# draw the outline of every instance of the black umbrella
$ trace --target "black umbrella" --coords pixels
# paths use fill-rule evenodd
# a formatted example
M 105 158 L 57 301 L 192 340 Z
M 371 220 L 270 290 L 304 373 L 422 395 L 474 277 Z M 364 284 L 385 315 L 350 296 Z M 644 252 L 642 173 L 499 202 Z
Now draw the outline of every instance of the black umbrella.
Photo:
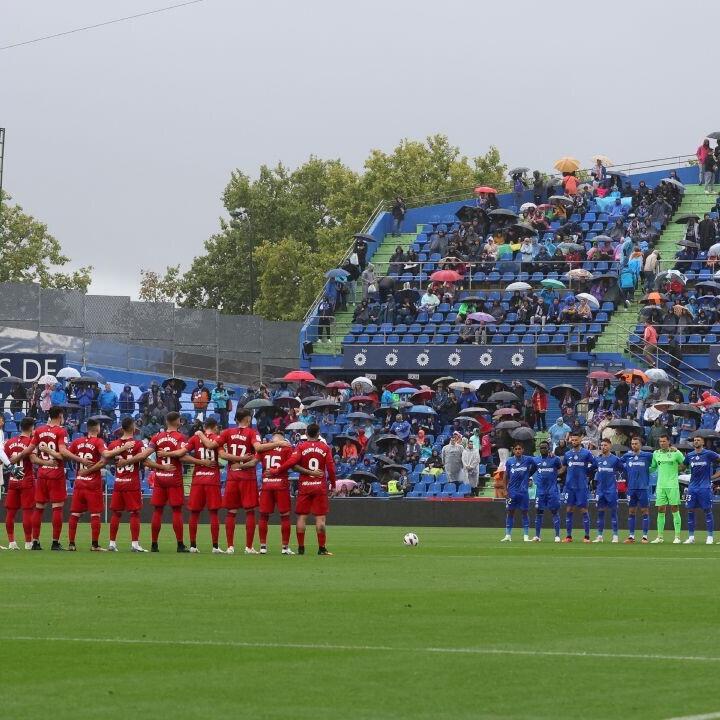
M 386 471 L 399 471 L 406 470 L 405 466 L 395 463 L 391 463 L 383 466 L 378 469 L 383 472 Z
M 464 205 L 456 211 L 455 215 L 461 222 L 468 222 L 476 218 L 480 219 L 488 214 L 484 209 L 474 206 Z
M 393 443 L 399 443 L 401 444 L 405 442 L 395 434 L 382 434 L 375 440 L 375 444 L 379 447 L 383 445 L 389 445 Z
M 102 423 L 109 422 L 114 422 L 113 418 L 103 414 L 96 415 L 92 415 L 87 419 L 95 421 Z
M 717 432 L 711 429 L 701 429 L 691 433 L 690 438 L 700 437 L 706 439 L 716 439 L 720 438 L 720 433 Z
M 567 392 L 569 391 L 575 400 L 579 400 L 581 396 L 581 392 L 573 386 L 568 384 L 560 384 L 552 387 L 550 390 L 550 394 L 555 398 L 559 400 L 563 400 Z
M 380 455 L 375 456 L 375 460 L 377 463 L 384 464 L 391 464 L 395 462 L 395 460 L 386 455 L 382 454 Z
M 607 235 L 602 234 L 594 237 L 591 241 L 593 243 L 602 243 L 600 242 L 610 243 L 614 242 L 612 238 Z
M 474 418 L 470 416 L 458 416 L 453 419 L 453 422 L 473 424 L 479 426 L 480 422 Z
M 509 176 L 511 177 L 518 174 L 522 175 L 528 172 L 529 172 L 529 168 L 525 167 L 517 167 L 508 171 Z
M 296 397 L 288 396 L 282 396 L 274 399 L 274 404 L 279 406 L 296 408 L 300 406 L 300 401 Z
M 709 139 L 720 140 L 720 132 L 716 131 L 709 134 L 705 136 Z
M 318 410 L 322 409 L 339 410 L 339 403 L 330 399 L 322 399 L 305 406 L 309 409 Z
M 513 224 L 508 227 L 508 231 L 514 236 L 520 237 L 524 236 L 527 237 L 531 237 L 537 234 L 537 231 L 530 225 L 526 223 L 519 222 Z
M 474 295 L 470 295 L 459 299 L 460 303 L 472 304 L 476 304 L 485 301 L 485 298 L 478 296 Z
M 685 213 L 687 214 L 680 215 L 675 221 L 676 224 L 687 224 L 691 220 L 699 221 L 700 219 L 699 215 L 692 213 Z
M 350 479 L 360 480 L 370 482 L 378 482 L 378 477 L 372 473 L 368 471 L 364 470 L 355 470 L 350 474 Z
M 357 234 L 353 235 L 354 240 L 355 239 L 362 239 L 368 242 L 377 242 L 377 241 L 373 236 L 366 234 Z
M 682 247 L 691 248 L 696 249 L 700 247 L 699 244 L 690 240 L 682 239 L 676 244 Z
M 521 427 L 521 423 L 517 421 L 511 420 L 506 420 L 498 423 L 495 427 L 496 430 L 514 430 Z
M 172 377 L 168 378 L 162 382 L 163 389 L 169 385 L 172 385 L 177 391 L 181 393 L 185 391 L 187 384 L 183 379 Z
M 438 378 L 431 383 L 433 386 L 437 385 L 441 383 L 448 383 L 455 382 L 456 378 L 449 376 L 443 376 L 439 378 Z
M 515 440 L 520 441 L 525 441 L 534 440 L 535 436 L 534 432 L 531 428 L 527 427 L 520 427 L 510 432 L 511 437 Z
M 255 399 L 250 401 L 244 405 L 243 409 L 250 409 L 252 410 L 266 408 L 271 408 L 275 406 L 271 401 L 264 399 L 259 399 Z
M 496 208 L 488 213 L 490 217 L 495 219 L 510 218 L 515 219 L 519 216 L 511 210 L 504 208 Z
M 10 375 L 10 376 L 0 378 L 0 383 L 19 384 L 23 384 L 24 382 L 23 380 L 15 376 Z
M 459 415 L 464 416 L 470 416 L 489 412 L 488 409 L 481 407 L 469 407 L 471 408 L 466 408 L 459 412 Z
M 641 429 L 641 426 L 636 422 L 632 420 L 623 418 L 619 418 L 611 421 L 607 426 L 608 427 L 616 429 Z
M 96 378 L 89 376 L 82 376 L 79 378 L 72 378 L 68 381 L 69 383 L 80 384 L 95 385 L 99 385 L 98 381 Z
M 413 304 L 417 304 L 420 298 L 419 292 L 411 288 L 401 290 L 396 293 L 398 302 L 403 303 L 407 299 Z
M 540 390 L 546 393 L 549 391 L 546 385 L 539 381 L 534 379 L 527 380 L 527 384 Z
M 696 284 L 695 288 L 704 288 L 709 289 L 720 290 L 720 283 L 713 281 L 703 281 Z
M 312 395 L 306 397 L 302 399 L 302 403 L 304 407 L 308 407 L 316 402 L 327 399 L 323 396 L 316 395 Z
M 669 408 L 668 412 L 673 415 L 689 418 L 692 417 L 699 417 L 703 412 L 697 407 L 687 404 L 681 403 L 680 404 L 676 404 Z
M 352 420 L 373 420 L 374 416 L 370 414 L 362 412 L 356 411 L 358 412 L 352 412 L 347 415 L 347 419 Z
M 685 384 L 690 387 L 702 388 L 706 388 L 710 389 L 714 386 L 712 384 L 702 380 L 691 380 L 685 383 Z
M 339 434 L 334 436 L 332 441 L 334 445 L 340 442 L 350 442 L 354 444 L 359 450 L 362 448 L 362 445 L 357 438 L 346 434 Z
M 491 394 L 488 398 L 488 402 L 493 403 L 499 403 L 520 402 L 518 396 L 511 392 L 507 391 L 499 391 Z

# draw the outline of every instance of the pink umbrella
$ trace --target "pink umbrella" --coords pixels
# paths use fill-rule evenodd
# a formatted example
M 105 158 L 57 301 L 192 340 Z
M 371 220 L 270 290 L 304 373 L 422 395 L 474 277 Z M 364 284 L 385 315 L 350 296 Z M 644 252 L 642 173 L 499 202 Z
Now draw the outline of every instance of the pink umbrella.
M 349 492 L 355 488 L 357 484 L 354 480 L 346 479 L 338 479 L 335 483 L 335 489 L 337 493 L 343 490 Z
M 486 323 L 490 323 L 495 322 L 495 318 L 488 313 L 482 312 L 476 312 L 468 315 L 467 317 L 472 320 L 478 322 Z
M 454 270 L 439 270 L 430 275 L 430 280 L 434 282 L 456 282 L 462 279 L 462 276 Z

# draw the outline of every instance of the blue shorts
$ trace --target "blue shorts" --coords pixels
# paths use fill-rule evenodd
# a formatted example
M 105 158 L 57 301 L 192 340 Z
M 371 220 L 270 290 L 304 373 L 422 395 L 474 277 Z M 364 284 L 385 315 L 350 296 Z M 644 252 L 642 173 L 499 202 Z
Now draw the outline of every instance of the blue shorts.
M 580 489 L 569 489 L 565 491 L 564 498 L 565 504 L 572 507 L 578 507 L 585 508 L 588 506 L 589 498 L 589 490 L 585 487 Z
M 537 496 L 535 501 L 536 509 L 539 510 L 550 510 L 555 513 L 560 507 L 560 498 L 559 493 L 545 493 Z
M 694 509 L 699 508 L 704 510 L 708 510 L 712 508 L 713 498 L 711 490 L 706 488 L 690 492 L 688 491 L 685 504 L 687 509 Z
M 529 507 L 529 492 L 517 493 L 507 498 L 506 505 L 508 511 L 517 510 L 527 511 Z
M 628 490 L 627 494 L 629 507 L 634 507 L 649 508 L 649 494 L 647 489 L 636 489 L 634 490 Z
M 618 505 L 618 497 L 617 490 L 613 492 L 609 492 L 601 493 L 597 495 L 597 508 L 602 509 L 606 508 L 617 509 Z

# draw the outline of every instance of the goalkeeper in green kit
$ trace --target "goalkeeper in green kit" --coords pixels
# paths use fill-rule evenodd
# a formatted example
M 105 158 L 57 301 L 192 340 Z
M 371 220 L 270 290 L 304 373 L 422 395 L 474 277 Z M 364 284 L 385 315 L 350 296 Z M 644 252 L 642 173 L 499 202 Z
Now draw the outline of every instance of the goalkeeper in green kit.
M 657 471 L 656 503 L 657 513 L 657 525 L 658 537 L 651 543 L 656 544 L 664 542 L 663 536 L 665 524 L 666 510 L 669 506 L 672 513 L 675 536 L 673 543 L 680 544 L 681 516 L 679 510 L 680 503 L 679 472 L 685 461 L 683 453 L 670 446 L 670 440 L 667 434 L 659 437 L 659 450 L 654 451 L 650 468 L 650 472 Z

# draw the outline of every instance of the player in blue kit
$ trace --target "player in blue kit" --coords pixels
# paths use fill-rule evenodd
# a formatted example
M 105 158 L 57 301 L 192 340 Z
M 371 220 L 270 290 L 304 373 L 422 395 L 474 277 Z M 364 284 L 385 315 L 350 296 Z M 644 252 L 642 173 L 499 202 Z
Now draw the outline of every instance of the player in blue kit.
M 597 501 L 597 536 L 593 542 L 602 544 L 605 524 L 606 508 L 609 508 L 611 513 L 612 543 L 619 543 L 618 528 L 618 507 L 617 474 L 625 474 L 623 462 L 616 456 L 611 453 L 611 441 L 603 438 L 600 443 L 600 453 L 596 459 L 597 469 L 595 476 L 595 485 Z
M 560 502 L 560 495 L 557 481 L 559 473 L 563 471 L 562 463 L 559 457 L 549 454 L 550 444 L 546 441 L 541 441 L 539 445 L 540 457 L 536 457 L 537 472 L 534 478 L 536 489 L 536 502 L 535 535 L 532 542 L 540 542 L 543 514 L 546 509 L 551 511 L 555 537 L 555 542 L 560 542 L 560 518 L 559 514 Z
M 621 459 L 625 468 L 627 480 L 628 515 L 628 528 L 629 534 L 624 543 L 631 544 L 635 542 L 636 517 L 638 506 L 642 515 L 642 536 L 641 541 L 644 545 L 649 542 L 648 538 L 650 517 L 649 512 L 649 495 L 650 479 L 649 468 L 653 457 L 652 452 L 642 451 L 642 443 L 640 437 L 634 436 L 631 440 L 631 451 L 624 454 Z
M 704 511 L 707 531 L 706 544 L 713 545 L 714 522 L 712 508 L 713 499 L 712 488 L 712 480 L 720 477 L 720 472 L 713 473 L 713 468 L 720 460 L 720 455 L 705 448 L 705 438 L 695 436 L 693 440 L 694 450 L 687 454 L 685 463 L 690 469 L 690 482 L 687 495 L 686 506 L 688 513 L 688 537 L 683 544 L 694 544 L 695 518 L 695 510 L 699 508 Z
M 583 542 L 590 543 L 590 520 L 588 512 L 589 490 L 589 477 L 597 468 L 595 458 L 590 451 L 582 447 L 581 442 L 582 438 L 581 433 L 573 430 L 570 434 L 571 450 L 566 452 L 562 461 L 566 471 L 566 476 L 564 488 L 564 497 L 566 504 L 566 536 L 563 542 L 572 542 L 573 516 L 575 507 L 583 511 L 582 517 L 584 532 Z
M 506 461 L 505 470 L 507 481 L 507 498 L 506 533 L 501 542 L 511 542 L 511 534 L 514 522 L 515 511 L 519 509 L 522 515 L 523 531 L 523 538 L 525 542 L 529 542 L 529 518 L 528 514 L 529 502 L 529 486 L 531 477 L 535 474 L 538 468 L 535 459 L 531 456 L 525 456 L 522 444 L 516 443 L 513 448 L 513 456 Z

